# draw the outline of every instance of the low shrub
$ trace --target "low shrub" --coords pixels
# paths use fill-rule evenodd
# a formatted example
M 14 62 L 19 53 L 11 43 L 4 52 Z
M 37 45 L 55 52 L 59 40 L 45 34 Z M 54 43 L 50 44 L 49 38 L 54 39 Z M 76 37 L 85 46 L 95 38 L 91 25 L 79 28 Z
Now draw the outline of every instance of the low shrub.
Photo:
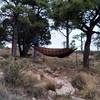
M 46 89 L 45 89 L 42 87 L 36 87 L 34 86 L 39 84 L 39 83 L 36 79 L 29 76 L 25 76 L 24 75 L 23 79 L 22 83 L 23 81 L 23 86 L 26 92 L 29 96 L 33 96 L 37 98 L 38 97 L 40 97 L 44 95 Z
M 78 89 L 80 94 L 85 98 L 93 100 L 91 99 L 95 98 L 96 85 L 94 79 L 92 75 L 91 77 L 91 75 L 84 72 L 80 72 L 74 79 L 73 77 L 72 84 L 73 86 Z
M 100 52 L 97 52 L 95 56 L 96 61 L 97 60 L 100 60 Z
M 21 82 L 21 78 L 20 71 L 22 68 L 21 63 L 19 63 L 12 58 L 9 58 L 3 62 L 2 61 L 2 65 L 4 73 L 4 78 L 6 83 L 11 83 L 13 85 L 19 85 Z

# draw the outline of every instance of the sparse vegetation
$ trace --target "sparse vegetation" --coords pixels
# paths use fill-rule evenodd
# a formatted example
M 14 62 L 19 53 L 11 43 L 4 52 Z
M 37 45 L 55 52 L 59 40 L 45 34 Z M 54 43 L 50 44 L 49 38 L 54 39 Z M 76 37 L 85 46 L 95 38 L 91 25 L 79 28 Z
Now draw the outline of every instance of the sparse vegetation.
M 76 63 L 75 57 L 76 55 L 74 54 L 68 58 L 61 59 L 59 58 L 55 58 L 45 57 L 45 62 L 37 63 L 40 61 L 36 62 L 32 62 L 32 59 L 26 58 L 18 58 L 18 56 L 15 60 L 13 57 L 5 58 L 3 58 L 5 59 L 0 61 L 0 67 L 3 71 L 4 72 L 6 85 L 10 85 L 11 89 L 13 85 L 16 89 L 17 88 L 19 87 L 24 89 L 24 93 L 28 95 L 28 96 L 32 96 L 37 97 L 37 98 L 43 96 L 41 97 L 45 97 L 48 95 L 46 94 L 49 88 L 50 90 L 52 86 L 53 85 L 44 79 L 43 80 L 43 76 L 37 74 L 38 72 L 34 69 L 40 69 L 44 72 L 50 74 L 50 75 L 55 75 L 55 73 L 59 76 L 61 76 L 66 75 L 70 81 L 71 80 L 74 87 L 78 88 L 79 92 L 76 93 L 77 96 L 86 98 L 92 100 L 91 98 L 95 98 L 96 92 L 97 92 L 95 86 L 96 88 L 97 83 L 94 82 L 97 81 L 97 77 L 96 73 L 93 73 L 92 71 L 92 75 L 90 74 L 89 73 L 89 71 L 77 73 L 78 68 L 81 71 L 80 69 L 81 63 L 78 65 L 77 70 L 75 65 Z M 71 98 L 63 96 L 58 96 L 53 98 L 56 100 L 68 100 L 66 99 L 71 100 Z M 78 53 L 77 58 L 78 56 L 78 62 L 82 60 L 81 53 Z M 96 66 L 99 66 L 99 63 L 96 63 L 95 66 L 95 68 L 97 68 Z M 96 75 L 96 80 L 93 79 L 94 75 Z M 99 79 L 98 80 L 98 85 L 99 83 Z M 45 71 L 45 68 L 48 68 L 46 69 Z M 47 69 L 49 70 L 47 71 L 46 71 Z M 100 100 L 99 99 L 95 99 L 98 100 Z M 48 99 L 43 99 L 46 100 Z M 93 54 L 92 56 L 94 56 Z M 73 58 L 73 62 L 72 60 Z M 50 73 L 49 71 L 50 69 Z M 90 71 L 91 74 L 91 70 Z M 99 96 L 97 97 L 99 98 Z M 52 73 L 53 71 L 53 74 Z M 98 77 L 99 78 L 99 75 Z
M 54 100 L 72 100 L 71 97 L 67 96 L 58 96 L 54 97 Z
M 38 88 L 36 89 L 35 87 L 34 89 L 34 84 L 38 83 L 37 82 L 36 78 L 31 78 L 33 77 L 29 75 L 26 75 L 22 76 L 22 84 L 27 94 L 33 96 L 31 95 L 36 95 L 34 96 L 38 95 L 36 94 L 40 95 L 40 92 L 39 94 L 36 92 L 38 92 Z
M 75 78 L 74 76 L 74 79 L 72 81 L 72 85 L 79 90 L 79 94 L 85 98 L 93 100 L 92 99 L 94 100 L 96 91 L 96 84 L 93 78 L 93 76 L 84 72 L 79 73 Z
M 7 83 L 11 83 L 13 85 L 17 85 L 17 86 L 21 83 L 21 79 L 20 70 L 24 67 L 22 66 L 21 65 L 21 64 L 15 61 L 14 60 L 13 58 L 9 58 L 3 62 L 2 66 L 5 74 L 4 75 L 5 80 Z
M 97 52 L 96 56 L 95 54 L 95 59 L 98 60 L 100 60 L 100 52 Z

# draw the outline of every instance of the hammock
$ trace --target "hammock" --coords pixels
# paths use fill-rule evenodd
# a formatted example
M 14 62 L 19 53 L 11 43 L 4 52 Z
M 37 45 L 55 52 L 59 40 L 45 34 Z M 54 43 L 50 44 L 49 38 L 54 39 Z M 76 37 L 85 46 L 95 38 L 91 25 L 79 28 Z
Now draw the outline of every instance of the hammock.
M 61 48 L 57 49 L 59 48 L 55 49 L 51 48 L 37 47 L 34 47 L 35 50 L 43 54 L 44 55 L 53 57 L 57 57 L 62 58 L 68 56 L 73 53 L 76 49 L 69 48 L 59 49 Z

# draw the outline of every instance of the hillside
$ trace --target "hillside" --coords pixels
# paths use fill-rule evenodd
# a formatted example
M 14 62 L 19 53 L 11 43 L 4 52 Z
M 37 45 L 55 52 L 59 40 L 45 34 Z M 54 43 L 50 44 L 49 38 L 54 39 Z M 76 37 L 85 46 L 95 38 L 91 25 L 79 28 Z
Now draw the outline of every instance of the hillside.
M 95 100 L 99 100 L 100 96 L 100 58 L 96 56 L 97 53 L 92 54 L 90 57 L 90 61 L 91 67 L 89 71 L 82 69 L 82 53 L 74 53 L 68 57 L 63 58 L 59 58 L 53 57 L 55 58 L 44 56 L 40 56 L 34 60 L 32 57 L 32 56 L 25 58 L 21 58 L 17 57 L 15 60 L 10 56 L 10 49 L 6 48 L 8 49 L 0 49 L 0 96 L 1 100 L 48 100 L 84 100 Z

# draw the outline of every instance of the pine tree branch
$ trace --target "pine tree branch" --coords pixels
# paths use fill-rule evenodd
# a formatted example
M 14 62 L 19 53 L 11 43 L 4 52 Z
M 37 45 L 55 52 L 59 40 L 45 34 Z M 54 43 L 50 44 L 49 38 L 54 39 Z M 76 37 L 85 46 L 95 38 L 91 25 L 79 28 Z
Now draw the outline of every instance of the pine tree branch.
M 12 15 L 1 13 L 3 12 L 0 12 L 0 16 L 3 16 L 12 17 Z
M 7 4 L 11 4 L 7 1 L 9 0 L 4 0 L 4 2 L 6 2 Z
M 62 33 L 63 36 L 68 37 L 61 31 L 58 27 L 59 32 Z
M 100 34 L 100 32 L 93 31 L 93 33 L 98 34 Z

